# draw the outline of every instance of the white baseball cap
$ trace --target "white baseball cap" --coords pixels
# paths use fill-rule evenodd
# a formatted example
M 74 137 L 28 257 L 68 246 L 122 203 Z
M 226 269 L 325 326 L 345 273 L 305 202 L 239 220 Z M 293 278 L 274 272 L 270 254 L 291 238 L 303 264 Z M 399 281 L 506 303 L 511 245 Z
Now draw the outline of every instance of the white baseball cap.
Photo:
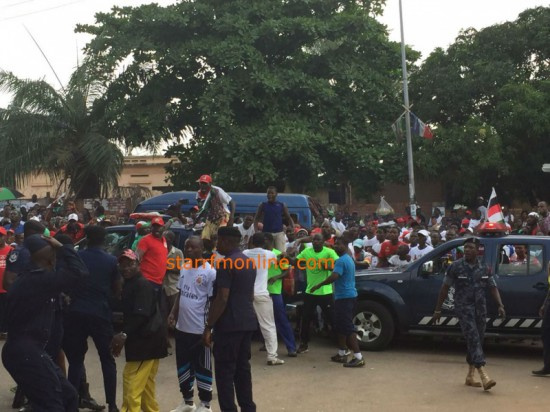
M 79 219 L 77 214 L 75 213 L 71 213 L 73 214 L 69 214 L 68 219 L 69 221 L 73 220 L 78 221 Z
M 430 232 L 424 229 L 423 230 L 419 230 L 418 233 L 418 234 L 422 235 L 427 238 L 431 237 L 430 236 Z

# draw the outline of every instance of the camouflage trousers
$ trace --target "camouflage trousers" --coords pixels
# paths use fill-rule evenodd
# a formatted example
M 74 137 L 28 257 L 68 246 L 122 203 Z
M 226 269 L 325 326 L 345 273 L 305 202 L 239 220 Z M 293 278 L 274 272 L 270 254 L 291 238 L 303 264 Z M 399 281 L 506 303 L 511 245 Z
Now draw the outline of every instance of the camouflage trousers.
M 455 311 L 460 324 L 463 336 L 466 342 L 467 350 L 466 360 L 469 365 L 473 365 L 478 368 L 486 364 L 482 345 L 483 343 L 486 326 L 486 310 L 485 306 L 480 307 L 475 305 L 463 307 L 456 307 Z

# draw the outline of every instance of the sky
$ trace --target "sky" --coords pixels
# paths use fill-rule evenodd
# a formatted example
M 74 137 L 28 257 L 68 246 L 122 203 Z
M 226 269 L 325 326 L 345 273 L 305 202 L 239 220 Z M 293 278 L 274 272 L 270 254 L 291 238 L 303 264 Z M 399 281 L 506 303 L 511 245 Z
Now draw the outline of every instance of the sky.
M 0 0 L 0 69 L 10 71 L 20 78 L 44 79 L 54 84 L 58 83 L 46 61 L 24 27 L 30 31 L 52 64 L 62 83 L 66 83 L 82 54 L 81 50 L 88 40 L 88 36 L 74 33 L 74 28 L 77 23 L 94 23 L 94 13 L 101 11 L 107 11 L 113 6 L 134 6 L 152 2 L 140 0 Z M 427 57 L 431 51 L 437 47 L 446 47 L 452 43 L 461 29 L 472 27 L 478 29 L 509 20 L 514 20 L 521 11 L 538 6 L 550 6 L 550 1 L 533 0 L 403 0 L 405 42 L 422 53 L 423 58 Z M 379 19 L 389 27 L 391 40 L 400 41 L 398 0 L 387 0 L 384 15 Z M 5 107 L 9 100 L 7 95 L 0 93 L 0 107 Z M 175 0 L 156 0 L 159 5 L 173 4 Z

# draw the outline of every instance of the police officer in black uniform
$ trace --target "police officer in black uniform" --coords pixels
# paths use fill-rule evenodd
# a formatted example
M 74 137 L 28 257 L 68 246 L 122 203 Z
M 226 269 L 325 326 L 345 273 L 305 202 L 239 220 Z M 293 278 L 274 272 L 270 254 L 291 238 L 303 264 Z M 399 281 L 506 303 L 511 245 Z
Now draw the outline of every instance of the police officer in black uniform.
M 532 371 L 533 375 L 542 376 L 550 375 L 550 289 L 541 308 L 540 309 L 539 313 L 543 320 L 541 334 L 543 346 L 543 368 L 541 369 Z
M 467 347 L 467 362 L 470 367 L 465 382 L 466 386 L 479 387 L 483 386 L 484 390 L 488 390 L 497 384 L 494 380 L 490 379 L 485 370 L 485 358 L 482 346 L 485 332 L 487 315 L 485 293 L 487 286 L 497 303 L 499 316 L 505 318 L 505 312 L 495 280 L 488 267 L 484 266 L 478 259 L 479 240 L 473 237 L 465 240 L 464 251 L 464 257 L 451 264 L 447 271 L 443 284 L 441 288 L 433 318 L 434 322 L 438 324 L 441 314 L 441 307 L 446 298 L 450 287 L 454 286 L 455 292 L 454 296 L 455 308 L 455 314 L 458 318 Z M 476 368 L 482 380 L 481 384 L 475 381 L 474 375 Z
M 50 337 L 57 298 L 61 292 L 69 290 L 78 284 L 89 272 L 70 244 L 63 246 L 58 240 L 38 235 L 33 235 L 25 239 L 24 243 L 30 254 L 31 266 L 19 273 L 8 292 L 7 299 L 7 324 L 8 338 L 1 353 L 4 366 L 29 399 L 34 412 L 78 411 L 78 398 L 75 390 L 45 350 Z M 56 271 L 56 257 L 64 264 Z
M 235 404 L 235 393 L 242 412 L 256 412 L 256 406 L 253 399 L 250 359 L 251 355 L 251 342 L 252 336 L 257 327 L 257 322 L 253 304 L 254 286 L 256 275 L 256 270 L 248 257 L 241 252 L 239 248 L 241 237 L 239 230 L 235 227 L 220 227 L 218 231 L 218 241 L 217 246 L 218 252 L 225 256 L 224 260 L 217 266 L 216 281 L 216 295 L 211 305 L 203 336 L 203 342 L 209 348 L 213 342 L 213 353 L 215 360 L 215 376 L 220 407 L 221 411 L 237 411 Z

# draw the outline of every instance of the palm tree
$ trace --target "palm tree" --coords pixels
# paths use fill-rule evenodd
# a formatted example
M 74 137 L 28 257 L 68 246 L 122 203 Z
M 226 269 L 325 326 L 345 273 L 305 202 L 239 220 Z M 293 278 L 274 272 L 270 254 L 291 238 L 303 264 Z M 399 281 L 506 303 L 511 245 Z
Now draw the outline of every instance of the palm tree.
M 123 153 L 113 137 L 107 136 L 105 124 L 102 120 L 102 111 L 92 104 L 103 91 L 101 84 L 88 78 L 85 66 L 80 66 L 73 74 L 66 88 L 58 90 L 43 80 L 21 80 L 10 72 L 0 70 L 0 90 L 12 94 L 12 101 L 6 109 L 0 108 L 0 151 L 2 158 L 0 169 L 0 184 L 16 186 L 32 174 L 45 173 L 67 187 L 68 194 L 78 198 L 106 197 L 111 190 L 116 188 L 123 164 Z

